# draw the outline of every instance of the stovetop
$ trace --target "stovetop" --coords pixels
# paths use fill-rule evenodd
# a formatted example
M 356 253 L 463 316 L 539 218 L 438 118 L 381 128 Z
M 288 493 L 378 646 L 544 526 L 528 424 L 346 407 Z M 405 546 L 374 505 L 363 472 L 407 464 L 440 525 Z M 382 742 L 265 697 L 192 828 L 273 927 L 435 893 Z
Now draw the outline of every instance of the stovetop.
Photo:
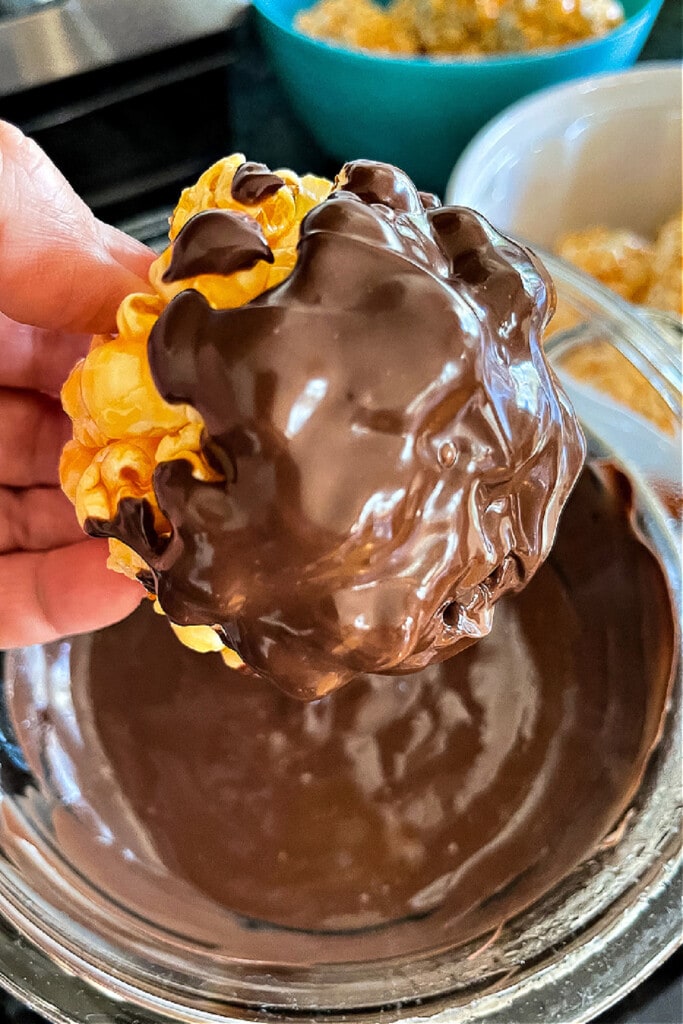
M 0 97 L 0 116 L 19 124 L 40 143 L 99 216 L 128 230 L 157 248 L 162 246 L 168 213 L 179 192 L 218 157 L 237 150 L 265 163 L 333 176 L 337 168 L 293 117 L 256 38 L 250 17 L 223 32 L 108 67 Z M 600 1024 L 683 1024 L 683 953 L 678 953 L 620 1004 L 599 1018 Z M 642 59 L 681 58 L 681 0 L 666 0 Z M 0 1024 L 46 1024 L 38 1016 L 0 992 Z M 32 5 L 54 4 L 54 0 L 0 0 L 0 45 L 2 26 Z M 2 62 L 0 58 L 0 93 L 2 89 Z
M 210 37 L 12 95 L 0 97 L 0 116 L 16 123 L 37 140 L 98 215 L 115 224 L 173 205 L 181 188 L 196 178 L 209 164 L 227 152 L 243 150 L 277 166 L 291 165 L 315 172 L 333 174 L 336 169 L 290 113 L 248 23 Z
M 237 19 L 249 0 L 204 0 L 190 5 L 186 0 L 157 0 L 142 2 L 136 0 L 0 0 L 0 95 L 21 92 L 47 82 L 59 82 L 93 69 L 118 63 L 138 55 L 160 50 L 225 29 Z

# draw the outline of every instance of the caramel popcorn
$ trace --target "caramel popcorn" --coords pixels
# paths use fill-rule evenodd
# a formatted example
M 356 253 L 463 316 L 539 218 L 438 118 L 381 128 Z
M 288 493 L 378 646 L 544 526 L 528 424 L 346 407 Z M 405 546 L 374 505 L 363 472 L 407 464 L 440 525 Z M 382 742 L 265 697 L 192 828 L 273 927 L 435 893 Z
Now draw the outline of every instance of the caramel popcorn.
M 682 284 L 683 280 L 683 254 L 682 235 L 683 213 L 679 213 L 665 224 L 653 243 L 627 230 L 611 230 L 599 225 L 565 235 L 557 243 L 558 254 L 598 280 L 630 302 L 683 316 Z
M 62 403 L 73 423 L 73 438 L 63 450 L 60 468 L 62 487 L 74 505 L 81 526 L 89 519 L 112 520 L 123 498 L 146 499 L 153 513 L 155 529 L 163 535 L 169 526 L 156 500 L 151 478 L 158 464 L 178 459 L 189 460 L 195 477 L 204 481 L 221 479 L 202 452 L 203 421 L 191 405 L 171 405 L 162 399 L 154 384 L 147 356 L 148 337 L 161 312 L 175 295 L 189 287 L 200 292 L 214 309 L 240 306 L 283 280 L 294 266 L 300 223 L 307 212 L 330 193 L 331 182 L 309 175 L 300 178 L 289 170 L 277 171 L 284 184 L 261 201 L 246 206 L 236 201 L 230 193 L 235 173 L 246 160 L 240 153 L 217 162 L 183 193 L 171 218 L 169 236 L 171 243 L 190 218 L 203 211 L 221 209 L 239 211 L 257 220 L 274 255 L 274 263 L 261 263 L 229 275 L 205 274 L 192 278 L 169 282 L 163 279 L 171 260 L 171 244 L 149 269 L 150 293 L 130 295 L 120 305 L 115 336 L 94 336 L 88 355 L 75 366 L 62 390 Z M 142 559 L 121 542 L 111 539 L 109 567 L 134 578 L 147 567 Z M 209 627 L 174 627 L 189 646 L 204 650 L 223 646 Z
M 296 27 L 307 35 L 356 49 L 412 55 L 453 56 L 472 56 L 563 47 L 603 35 L 618 26 L 624 19 L 623 6 L 616 0 L 394 0 L 385 8 L 370 0 L 320 0 L 314 6 L 298 14 L 295 20 Z
M 645 304 L 650 307 L 666 311 L 678 312 L 683 317 L 683 211 L 663 226 L 655 242 L 652 258 L 652 282 L 645 299 Z
M 655 241 L 651 242 L 627 230 L 610 230 L 600 225 L 562 236 L 557 247 L 558 254 L 595 278 L 630 302 L 683 316 L 683 302 L 681 296 L 683 277 L 682 236 L 683 214 L 678 214 L 664 225 Z M 641 415 L 667 434 L 673 435 L 677 428 L 676 420 L 664 399 L 631 363 L 606 340 L 573 350 L 563 357 L 562 364 L 571 375 L 597 388 Z M 555 319 L 554 329 L 562 329 L 571 326 Z
M 557 251 L 560 256 L 594 277 L 627 300 L 636 303 L 643 301 L 650 287 L 652 247 L 646 240 L 628 230 L 610 230 L 600 225 L 565 235 L 560 241 Z
M 651 422 L 663 433 L 673 436 L 677 428 L 676 418 L 663 398 L 645 378 L 637 368 L 608 341 L 595 341 L 585 346 L 572 350 L 562 357 L 561 365 L 571 376 L 601 391 Z

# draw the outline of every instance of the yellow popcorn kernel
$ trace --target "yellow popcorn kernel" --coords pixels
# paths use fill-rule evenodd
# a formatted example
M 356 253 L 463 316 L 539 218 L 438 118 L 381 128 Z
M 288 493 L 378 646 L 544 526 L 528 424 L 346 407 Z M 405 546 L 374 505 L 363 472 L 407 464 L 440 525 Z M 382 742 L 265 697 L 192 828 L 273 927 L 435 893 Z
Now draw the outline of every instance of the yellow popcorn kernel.
M 652 422 L 658 429 L 667 434 L 674 435 L 677 425 L 675 417 L 666 402 L 633 364 L 607 341 L 597 341 L 569 352 L 561 360 L 562 368 L 574 377 L 609 395 L 619 403 L 626 406 Z
M 618 26 L 624 19 L 624 7 L 616 0 L 396 0 L 381 6 L 372 0 L 320 0 L 314 5 L 296 16 L 295 25 L 304 34 L 344 45 L 351 48 L 410 55 L 471 56 L 561 47 L 603 35 Z
M 678 214 L 663 227 L 655 243 L 649 243 L 628 230 L 610 230 L 600 225 L 564 236 L 558 244 L 558 253 L 631 302 L 647 305 L 683 315 L 681 288 L 683 282 L 682 247 L 682 214 Z M 562 359 L 562 366 L 576 378 L 594 386 L 651 421 L 663 432 L 673 435 L 677 427 L 674 417 L 665 401 L 628 359 L 606 342 L 597 341 L 568 353 Z M 571 324 L 557 315 L 551 326 L 552 330 L 567 329 Z
M 215 629 L 208 625 L 182 626 L 169 620 L 170 625 L 174 633 L 185 646 L 200 653 L 220 652 L 226 664 L 232 668 L 238 668 L 244 666 L 242 660 L 236 652 L 229 648 L 225 647 Z M 161 615 L 165 614 L 158 601 L 154 600 L 154 607 L 156 613 Z
M 140 556 L 126 545 L 115 538 L 109 539 L 109 557 L 107 563 L 107 567 L 112 570 L 127 576 L 132 579 L 137 579 L 138 573 L 148 570 L 148 566 Z
M 76 494 L 80 480 L 90 465 L 97 453 L 97 449 L 84 447 L 78 440 L 71 440 L 64 446 L 60 462 L 60 477 L 63 490 L 71 502 L 75 505 L 76 499 Z
M 138 498 L 148 497 L 153 493 L 151 480 L 154 467 L 154 442 L 147 442 L 143 439 L 134 443 L 128 439 L 113 442 L 96 452 L 77 484 L 75 494 L 76 511 L 81 526 L 88 517 L 107 520 L 114 518 L 120 500 L 125 497 Z M 150 503 L 156 508 L 156 501 Z
M 655 243 L 652 261 L 652 272 L 653 282 L 644 300 L 647 306 L 675 313 L 683 318 L 683 213 L 679 213 L 668 221 L 662 228 Z
M 171 261 L 172 248 L 168 247 L 150 268 L 150 280 L 166 304 L 170 302 L 176 295 L 190 288 L 200 292 L 214 309 L 235 308 L 244 304 L 259 295 L 270 286 L 268 282 L 271 265 L 262 261 L 245 270 L 238 271 L 228 276 L 224 275 L 205 274 L 192 278 L 187 278 L 171 282 L 164 282 L 163 277 Z
M 620 3 L 610 0 L 528 0 L 524 2 L 515 4 L 516 17 L 527 49 L 535 49 L 563 46 L 589 38 L 601 36 L 615 28 L 623 21 L 624 13 Z
M 217 652 L 223 650 L 224 646 L 216 631 L 207 625 L 189 626 L 180 626 L 169 620 L 169 624 L 177 637 L 188 647 L 200 653 Z
M 300 223 L 307 212 L 329 195 L 332 187 L 328 180 L 311 175 L 300 178 L 290 170 L 282 169 L 273 172 L 283 179 L 284 186 L 257 204 L 244 205 L 232 199 L 231 188 L 234 174 L 245 160 L 244 155 L 238 154 L 220 161 L 208 170 L 192 188 L 185 190 L 171 220 L 170 237 L 172 241 L 191 216 L 208 209 L 226 209 L 248 214 L 259 223 L 274 256 L 274 263 L 258 262 L 253 267 L 227 275 L 201 275 L 172 282 L 164 282 L 163 277 L 171 262 L 172 246 L 168 247 L 150 268 L 150 283 L 163 303 L 168 303 L 176 295 L 190 287 L 199 291 L 213 308 L 235 308 L 253 299 L 286 278 L 295 264 Z
M 371 0 L 323 0 L 312 8 L 301 12 L 296 19 L 296 26 L 304 33 L 312 37 L 337 42 L 351 48 L 398 53 L 417 52 L 417 35 L 412 31 L 410 22 L 401 16 L 397 17 L 388 10 L 380 7 Z
M 147 355 L 148 330 L 143 319 L 137 331 L 123 333 L 106 344 L 94 347 L 84 361 L 81 374 L 81 397 L 89 416 L 103 436 L 110 439 L 119 439 L 132 436 L 166 432 L 178 429 L 195 414 L 185 405 L 170 405 L 159 395 L 153 381 Z
M 655 242 L 651 243 L 630 231 L 622 229 L 610 230 L 600 225 L 562 236 L 556 247 L 558 254 L 594 277 L 629 301 L 683 316 L 683 210 L 668 221 L 662 228 Z
M 208 463 L 203 451 L 204 423 L 199 413 L 191 405 L 166 403 L 155 387 L 148 359 L 148 339 L 156 321 L 174 295 L 193 287 L 215 308 L 233 308 L 244 304 L 286 278 L 294 267 L 301 221 L 306 213 L 329 194 L 333 184 L 310 174 L 300 178 L 289 170 L 276 171 L 285 184 L 255 205 L 245 206 L 232 199 L 231 187 L 236 169 L 246 161 L 240 153 L 220 161 L 206 171 L 195 185 L 184 191 L 171 219 L 170 241 L 193 215 L 208 209 L 232 209 L 253 217 L 260 225 L 274 255 L 274 264 L 261 263 L 229 275 L 203 275 L 173 283 L 162 281 L 171 259 L 172 245 L 153 263 L 150 272 L 150 294 L 131 294 L 119 305 L 116 334 L 94 336 L 87 356 L 75 366 L 62 390 L 62 403 L 73 423 L 73 439 L 64 447 L 59 470 L 63 488 L 74 505 L 81 525 L 89 518 L 112 521 L 123 499 L 145 500 L 152 510 L 155 529 L 160 536 L 170 533 L 170 525 L 159 508 L 153 486 L 154 469 L 161 463 L 179 459 L 188 460 L 197 479 L 219 481 L 223 477 Z M 109 567 L 132 578 L 149 568 L 141 557 L 117 539 L 109 539 Z M 223 650 L 219 635 L 210 626 L 172 626 L 184 643 L 198 650 Z M 231 668 L 243 664 L 234 651 L 221 651 Z
M 652 246 L 645 240 L 629 230 L 609 230 L 601 225 L 562 236 L 557 246 L 557 254 L 597 279 L 629 301 L 637 303 L 644 299 L 652 280 Z
M 217 162 L 202 175 L 196 185 L 184 191 L 171 219 L 169 236 L 172 241 L 187 221 L 198 212 L 209 209 L 222 209 L 239 211 L 252 216 L 260 225 L 271 248 L 295 244 L 298 237 L 298 225 L 304 212 L 327 195 L 331 189 L 331 184 L 323 179 L 310 175 L 301 178 L 289 169 L 279 169 L 273 172 L 284 180 L 284 187 L 255 204 L 243 205 L 232 198 L 231 188 L 236 171 L 245 161 L 243 154 L 237 154 Z
M 203 424 L 199 422 L 191 422 L 184 425 L 177 433 L 162 437 L 157 446 L 154 457 L 155 464 L 179 459 L 183 459 L 191 463 L 193 475 L 198 479 L 208 481 L 219 481 L 221 477 L 207 462 L 201 452 L 203 429 Z
M 244 162 L 245 158 L 242 154 L 235 154 L 216 163 L 206 170 L 194 185 L 183 190 L 170 220 L 169 238 L 173 240 L 184 225 L 193 215 L 208 209 L 215 209 L 218 205 L 215 197 L 219 179 L 222 173 L 226 172 L 230 168 L 233 176 L 238 167 Z
M 81 385 L 84 360 L 80 360 L 73 369 L 62 388 L 61 397 L 63 408 L 72 420 L 74 441 L 87 449 L 96 449 L 106 443 L 107 439 L 97 427 L 86 406 L 83 398 Z
M 165 304 L 163 299 L 158 294 L 145 294 L 135 293 L 126 297 L 121 303 L 117 312 L 117 331 L 120 336 L 131 339 L 135 338 L 147 340 L 158 317 L 163 310 Z M 106 343 L 107 339 L 100 339 L 100 343 Z
M 298 192 L 295 199 L 297 220 L 301 220 L 308 211 L 328 197 L 333 187 L 329 180 L 315 175 L 307 174 L 300 179 Z
M 244 668 L 245 667 L 244 663 L 240 657 L 235 651 L 228 647 L 223 647 L 220 652 L 222 658 L 227 667 L 235 670 Z

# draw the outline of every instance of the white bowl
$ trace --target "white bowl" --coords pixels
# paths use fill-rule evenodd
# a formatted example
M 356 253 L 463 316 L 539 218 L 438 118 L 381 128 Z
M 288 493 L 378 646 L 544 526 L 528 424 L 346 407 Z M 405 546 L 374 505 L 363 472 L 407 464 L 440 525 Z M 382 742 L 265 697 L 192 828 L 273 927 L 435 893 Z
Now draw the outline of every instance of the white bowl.
M 601 223 L 613 228 L 626 227 L 652 238 L 661 225 L 681 208 L 681 125 L 682 64 L 655 62 L 618 74 L 594 76 L 546 90 L 511 106 L 477 134 L 458 161 L 446 189 L 446 202 L 476 208 L 500 230 L 552 250 L 561 234 Z

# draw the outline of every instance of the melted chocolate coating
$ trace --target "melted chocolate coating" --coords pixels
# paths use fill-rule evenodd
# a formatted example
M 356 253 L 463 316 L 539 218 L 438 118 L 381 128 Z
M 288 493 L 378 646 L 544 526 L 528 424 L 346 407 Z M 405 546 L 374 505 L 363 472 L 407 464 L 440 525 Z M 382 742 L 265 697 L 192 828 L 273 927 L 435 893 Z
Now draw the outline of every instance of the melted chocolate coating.
M 419 194 L 423 207 L 426 210 L 438 208 L 442 205 L 440 198 L 432 193 L 421 191 Z
M 370 205 L 381 204 L 396 212 L 419 212 L 420 208 L 430 209 L 440 205 L 436 197 L 428 193 L 417 193 L 414 184 L 407 174 L 390 165 L 366 160 L 357 160 L 344 166 L 338 177 L 337 184 L 340 190 L 354 194 L 364 203 Z
M 119 626 L 74 641 L 71 666 L 76 716 L 66 715 L 63 730 L 85 794 L 62 811 L 60 835 L 76 866 L 103 891 L 144 919 L 162 920 L 175 934 L 192 934 L 233 955 L 296 963 L 364 960 L 435 948 L 488 932 L 538 898 L 598 847 L 632 800 L 659 732 L 670 682 L 676 639 L 674 615 L 662 566 L 633 526 L 630 483 L 614 466 L 585 470 L 568 504 L 548 560 L 521 595 L 502 600 L 491 635 L 460 656 L 398 681 L 370 675 L 304 709 L 265 683 L 227 670 L 216 655 L 200 656 L 176 644 L 166 623 L 147 606 Z M 30 763 L 40 764 L 40 730 L 24 728 L 32 713 L 17 703 L 12 712 Z M 245 928 L 224 909 L 289 930 Z M 51 745 L 59 739 L 58 721 L 50 722 Z
M 159 553 L 166 547 L 166 541 L 157 534 L 154 525 L 154 514 L 151 506 L 147 500 L 127 497 L 120 500 L 114 518 L 107 522 L 89 516 L 84 523 L 84 530 L 88 535 L 98 538 L 113 538 L 125 536 L 129 547 Z
M 254 218 L 236 211 L 226 210 L 206 210 L 195 215 L 182 227 L 173 244 L 171 261 L 163 276 L 163 281 L 172 282 L 205 274 L 227 275 L 254 265 L 260 261 L 274 263 L 274 255 L 266 240 L 261 227 Z
M 231 195 L 234 200 L 244 205 L 254 205 L 278 191 L 285 183 L 283 179 L 270 171 L 266 165 L 254 162 L 244 162 L 237 170 L 234 176 L 231 187 Z
M 184 291 L 164 310 L 149 339 L 149 359 L 156 385 L 167 401 L 191 403 L 203 416 L 211 448 L 231 470 L 224 484 L 199 482 L 183 460 L 159 465 L 154 476 L 155 496 L 173 528 L 163 552 L 139 536 L 99 524 L 139 552 L 156 576 L 158 600 L 173 622 L 220 627 L 249 667 L 301 699 L 316 698 L 362 672 L 409 672 L 452 655 L 490 631 L 494 601 L 526 583 L 550 550 L 559 514 L 583 463 L 583 440 L 571 407 L 545 362 L 539 339 L 554 304 L 554 290 L 544 270 L 526 250 L 500 235 L 478 215 L 462 208 L 425 208 L 408 176 L 387 165 L 358 162 L 342 169 L 340 189 L 303 219 L 296 267 L 284 282 L 238 309 L 213 310 L 198 292 Z

